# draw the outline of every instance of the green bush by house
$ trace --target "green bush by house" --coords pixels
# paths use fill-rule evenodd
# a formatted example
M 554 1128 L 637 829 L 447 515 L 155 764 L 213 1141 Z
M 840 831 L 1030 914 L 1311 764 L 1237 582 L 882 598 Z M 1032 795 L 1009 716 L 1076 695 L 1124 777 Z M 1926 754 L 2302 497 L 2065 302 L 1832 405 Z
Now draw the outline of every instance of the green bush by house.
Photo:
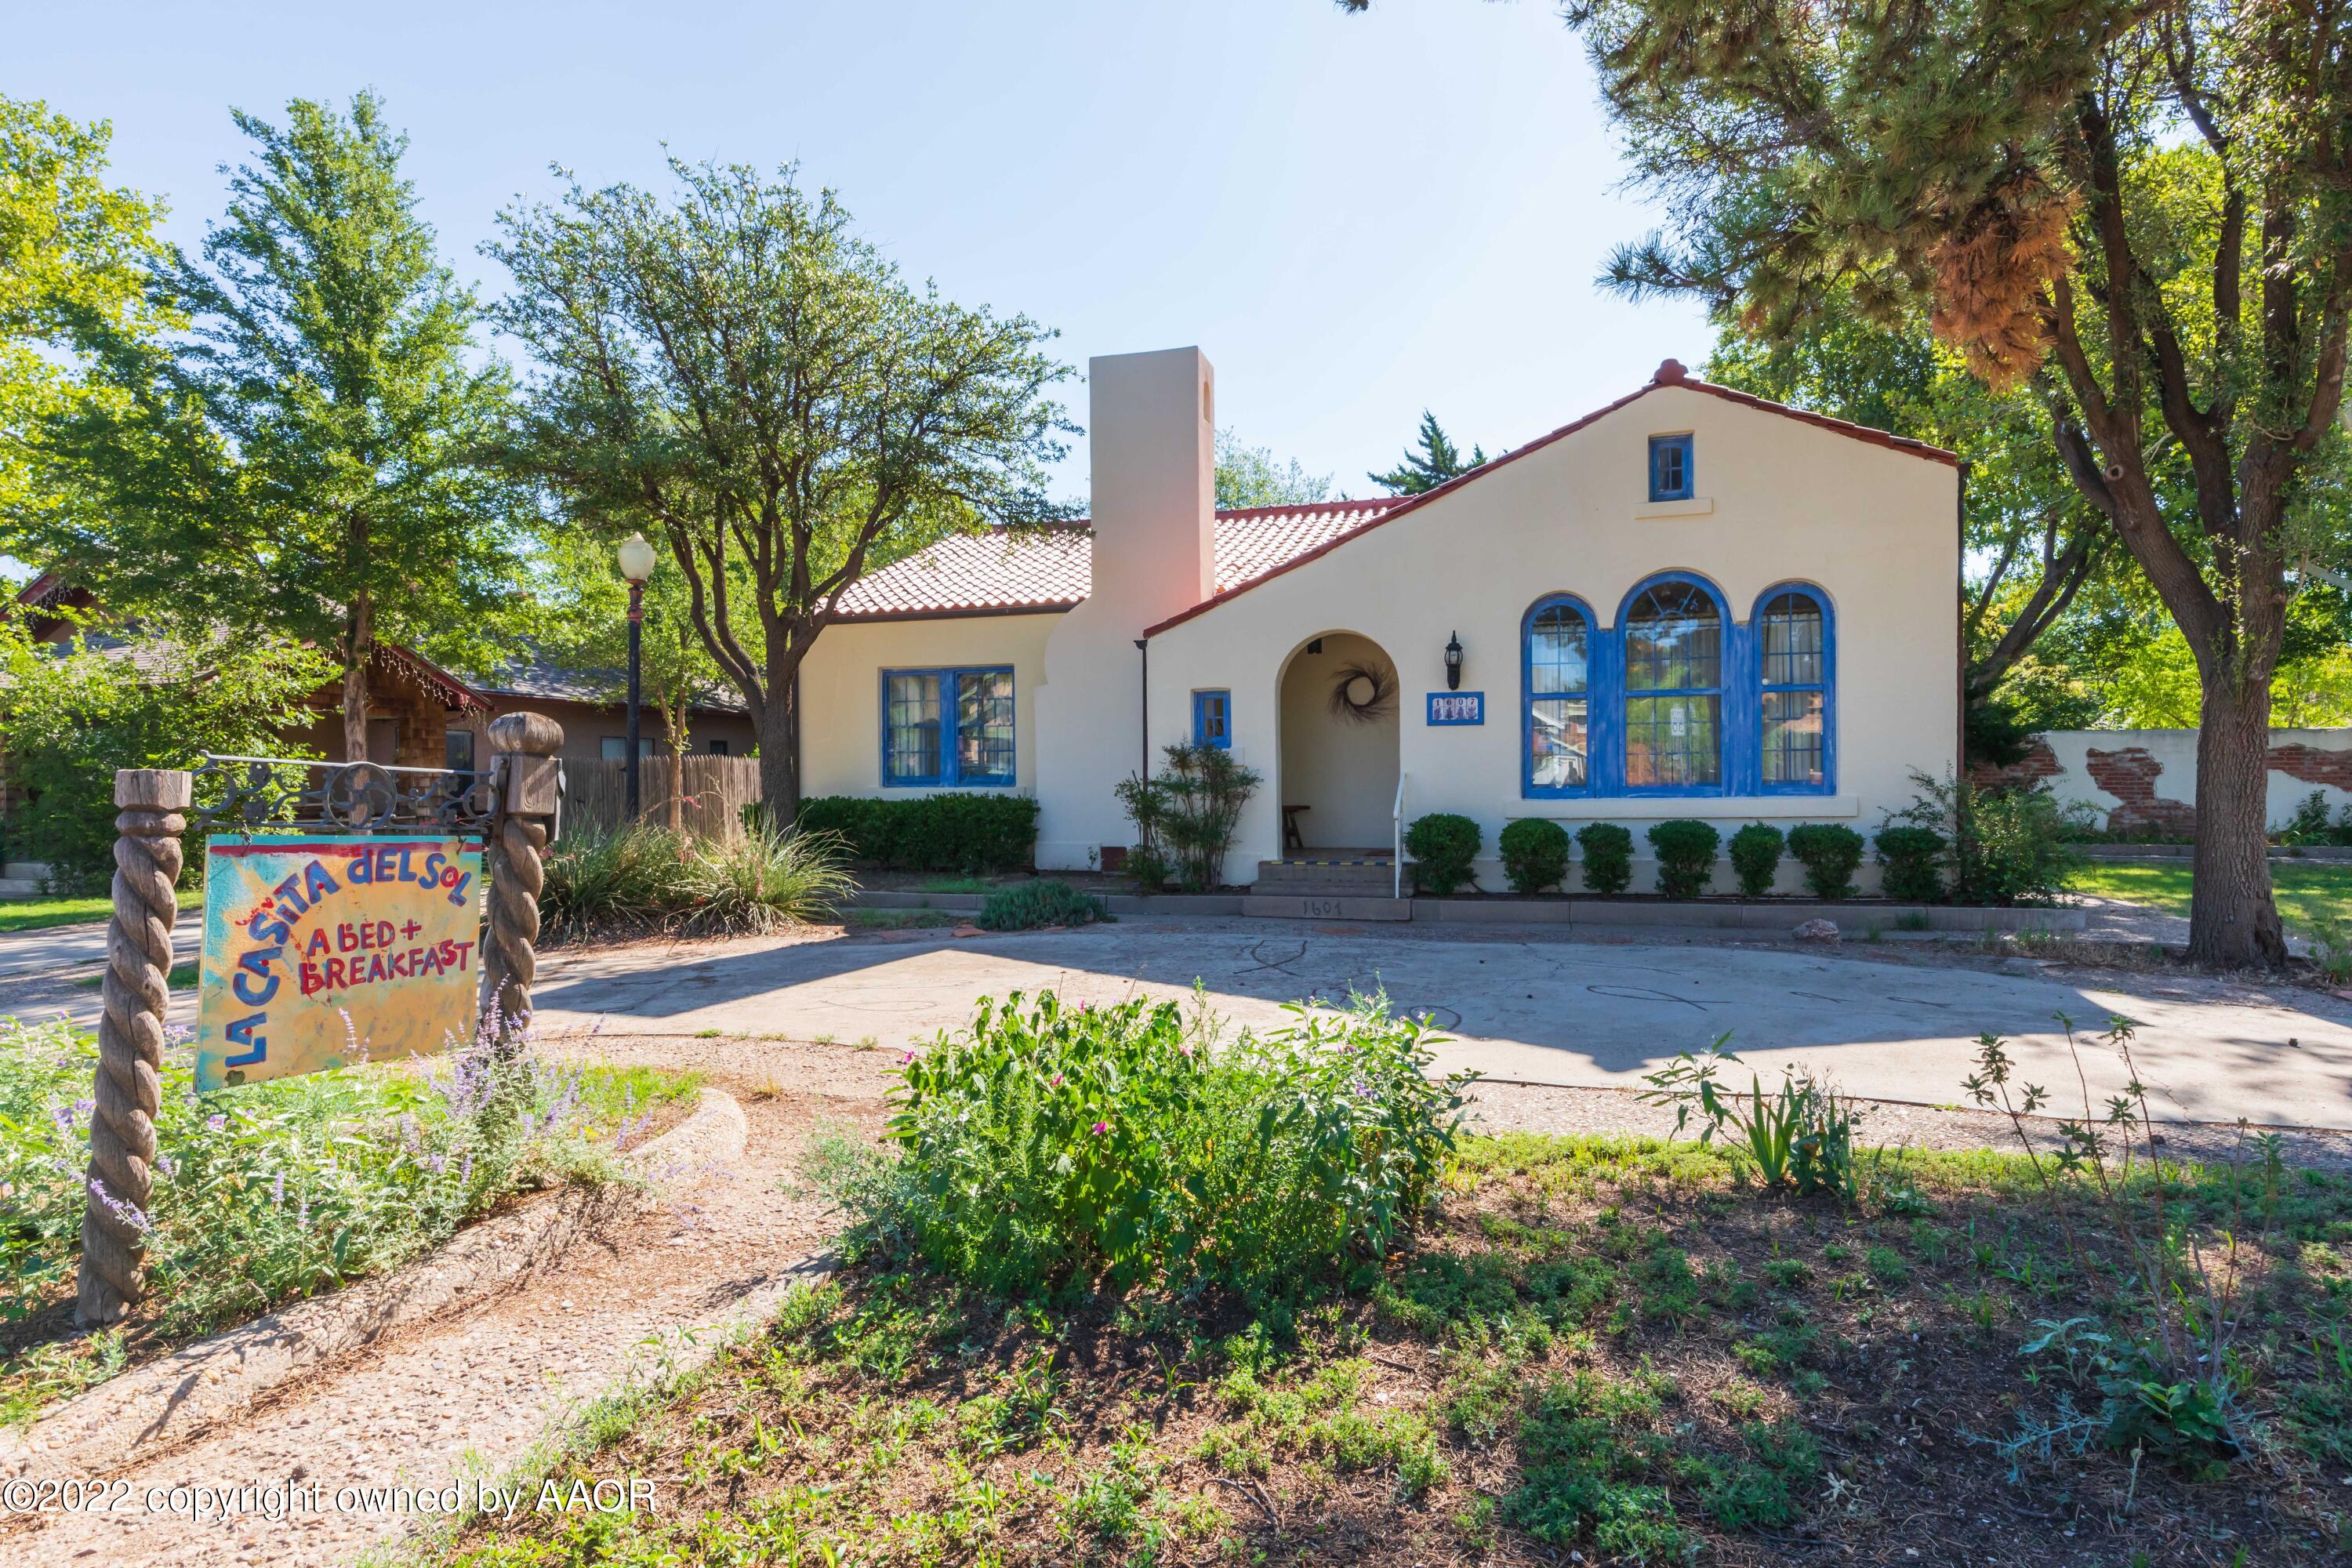
M 1780 830 L 1764 823 L 1752 823 L 1736 831 L 1729 841 L 1728 855 L 1744 897 L 1758 898 L 1770 894 L 1786 846 L 1786 837 Z
M 1063 881 L 1050 879 L 996 889 L 986 898 L 974 923 L 988 931 L 1034 930 L 1056 926 L 1077 926 L 1111 919 L 1103 900 L 1081 893 Z
M 1825 900 L 1844 900 L 1853 896 L 1853 878 L 1863 859 L 1866 843 L 1857 831 L 1839 824 L 1804 824 L 1790 830 L 1787 837 L 1789 852 L 1804 866 L 1807 884 L 1816 897 Z
M 1454 813 L 1432 813 L 1417 819 L 1405 830 L 1404 846 L 1412 858 L 1416 887 L 1439 896 L 1447 896 L 1465 885 L 1475 885 L 1473 864 L 1483 839 L 1482 830 L 1473 819 Z
M 1034 858 L 1038 805 L 1033 797 L 1009 795 L 948 793 L 905 799 L 830 796 L 804 800 L 796 825 L 802 831 L 836 834 L 853 858 L 897 869 L 972 874 L 1012 871 L 1028 868 Z
M 1945 888 L 1938 862 L 1947 846 L 1943 836 L 1931 828 L 1913 826 L 1895 826 L 1882 828 L 1875 837 L 1876 856 L 1883 868 L 1883 889 L 1888 898 L 1905 902 L 1937 902 L 1944 897 Z
M 1576 840 L 1582 852 L 1582 879 L 1586 889 L 1598 894 L 1608 895 L 1622 892 L 1630 886 L 1632 875 L 1633 837 L 1629 829 L 1614 823 L 1591 823 L 1577 830 Z
M 1498 846 L 1506 875 L 1514 890 L 1524 894 L 1538 892 L 1563 885 L 1570 860 L 1570 839 L 1566 830 L 1555 822 L 1540 819 L 1521 819 L 1507 824 L 1499 836 Z
M 1658 890 L 1668 899 L 1696 899 L 1707 890 L 1721 838 L 1718 830 L 1706 823 L 1685 818 L 1657 823 L 1646 834 L 1656 853 L 1658 863 Z

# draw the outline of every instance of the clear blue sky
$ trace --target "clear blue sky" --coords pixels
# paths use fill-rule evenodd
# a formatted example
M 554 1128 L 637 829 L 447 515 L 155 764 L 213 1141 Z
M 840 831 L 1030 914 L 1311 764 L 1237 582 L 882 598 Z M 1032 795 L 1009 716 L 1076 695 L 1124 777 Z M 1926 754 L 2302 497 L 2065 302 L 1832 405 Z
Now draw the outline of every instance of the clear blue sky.
M 1065 359 L 1199 342 L 1219 369 L 1221 422 L 1363 495 L 1366 469 L 1392 463 L 1426 405 L 1457 437 L 1496 452 L 1637 386 L 1666 354 L 1700 363 L 1711 337 L 1695 307 L 1622 304 L 1592 285 L 1606 248 L 1656 222 L 1629 194 L 1580 47 L 1546 0 L 1383 0 L 1369 16 L 1346 16 L 1327 0 L 905 0 L 878 3 L 323 5 L 302 5 L 20 6 L 9 21 L 5 90 L 113 123 L 117 177 L 170 200 L 173 237 L 195 241 L 223 199 L 217 164 L 244 155 L 227 106 L 272 117 L 287 98 L 376 89 L 414 140 L 408 166 L 455 266 L 495 294 L 506 279 L 475 247 L 512 197 L 553 195 L 552 161 L 591 182 L 661 180 L 662 142 L 684 158 L 802 164 L 806 179 L 837 188 L 862 226 L 914 277 L 934 277 L 952 298 L 1024 312 L 1060 330 Z M 1084 494 L 1083 446 L 1063 476 L 1066 493 Z

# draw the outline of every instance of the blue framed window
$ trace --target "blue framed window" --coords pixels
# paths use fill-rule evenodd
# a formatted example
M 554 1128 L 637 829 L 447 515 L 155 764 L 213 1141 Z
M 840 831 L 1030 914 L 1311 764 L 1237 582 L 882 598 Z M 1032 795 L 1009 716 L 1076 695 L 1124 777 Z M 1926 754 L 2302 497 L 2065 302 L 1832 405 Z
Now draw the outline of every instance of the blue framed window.
M 1196 690 L 1192 693 L 1192 724 L 1194 744 L 1205 747 L 1230 750 L 1232 745 L 1232 713 L 1229 689 Z
M 1581 602 L 1567 595 L 1546 595 L 1528 609 L 1522 626 L 1522 796 L 1687 797 L 1831 794 L 1836 789 L 1836 639 L 1832 608 L 1826 593 L 1806 583 L 1782 583 L 1759 595 L 1748 620 L 1735 622 L 1722 595 L 1704 578 L 1677 571 L 1638 583 L 1621 604 L 1616 626 L 1603 626 Z
M 1591 704 L 1592 635 L 1591 616 L 1574 600 L 1559 597 L 1540 601 L 1529 613 L 1525 626 L 1523 788 L 1528 795 L 1554 796 L 1586 793 L 1591 787 Z
M 1827 792 L 1834 773 L 1830 700 L 1833 670 L 1833 626 L 1825 598 L 1803 585 L 1768 590 L 1754 616 L 1758 664 L 1759 761 L 1759 785 L 1768 793 Z
M 1716 599 L 1696 582 L 1675 579 L 1659 583 L 1643 591 L 1628 608 L 1623 624 L 1623 784 L 1629 793 L 1719 793 L 1723 784 L 1724 723 L 1724 618 Z
M 1695 483 L 1693 437 L 1688 434 L 1654 437 L 1649 438 L 1649 499 L 1653 501 L 1691 499 Z
M 1003 786 L 1015 783 L 1013 675 L 1009 667 L 882 671 L 882 784 L 890 786 L 957 785 Z

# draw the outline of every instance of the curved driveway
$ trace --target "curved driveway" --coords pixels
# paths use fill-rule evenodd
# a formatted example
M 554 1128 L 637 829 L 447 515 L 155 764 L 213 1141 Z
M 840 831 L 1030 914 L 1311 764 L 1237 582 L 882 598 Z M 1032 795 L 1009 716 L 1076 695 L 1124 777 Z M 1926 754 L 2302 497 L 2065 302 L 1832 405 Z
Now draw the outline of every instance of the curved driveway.
M 968 1021 L 975 997 L 1054 988 L 1068 1000 L 1190 996 L 1198 983 L 1211 1008 L 1237 1026 L 1277 1025 L 1283 1002 L 1383 990 L 1399 1010 L 1431 1013 L 1454 1041 L 1440 1051 L 1443 1065 L 1539 1083 L 1634 1086 L 1661 1062 L 1724 1035 L 1759 1069 L 1801 1062 L 1867 1098 L 1960 1103 L 1980 1032 L 2009 1037 L 2023 1079 L 2050 1087 L 2058 1115 L 2076 1112 L 2083 1098 L 2055 1015 L 2094 1034 L 2116 1013 L 2137 1020 L 2140 1075 L 2157 1090 L 2159 1116 L 2352 1129 L 2352 1007 L 2306 989 L 2037 965 L 2028 961 L 1714 941 L 1592 942 L 1538 933 L 1416 934 L 1412 927 L 1344 928 L 1266 921 L 1155 921 L 1067 931 L 955 939 L 939 931 L 814 942 L 641 946 L 547 956 L 537 997 L 542 1026 L 562 1031 L 604 1027 L 630 1033 L 722 1033 L 908 1047 Z M 2092 1041 L 2081 1054 L 2092 1094 L 2102 1098 L 2125 1081 L 2121 1066 Z

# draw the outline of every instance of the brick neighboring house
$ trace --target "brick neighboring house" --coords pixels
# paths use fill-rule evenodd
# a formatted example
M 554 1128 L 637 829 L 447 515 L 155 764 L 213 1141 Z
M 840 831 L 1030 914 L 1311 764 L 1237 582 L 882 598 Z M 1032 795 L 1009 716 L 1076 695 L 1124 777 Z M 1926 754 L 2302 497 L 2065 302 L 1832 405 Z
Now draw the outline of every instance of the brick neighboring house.
M 625 704 L 604 695 L 615 682 L 600 673 L 565 670 L 540 659 L 517 664 L 488 683 L 474 684 L 404 645 L 379 644 L 372 657 L 369 679 L 368 760 L 385 765 L 472 770 L 488 763 L 488 724 L 500 714 L 526 710 L 548 714 L 565 729 L 564 756 L 576 760 L 619 759 L 625 755 Z M 16 606 L 36 641 L 62 645 L 80 632 L 93 653 L 122 658 L 161 678 L 166 671 L 152 663 L 153 645 L 142 642 L 134 629 L 112 630 L 93 623 L 99 606 L 91 595 L 47 572 L 16 595 Z M 340 761 L 343 752 L 341 680 L 326 682 L 305 700 L 314 718 L 283 736 L 287 748 Z M 712 704 L 690 711 L 689 750 L 750 755 L 757 738 L 743 710 Z M 666 739 L 657 709 L 646 702 L 641 719 L 641 742 L 648 754 L 666 755 Z M 5 782 L 5 758 L 0 758 L 0 810 L 18 805 L 16 789 Z

